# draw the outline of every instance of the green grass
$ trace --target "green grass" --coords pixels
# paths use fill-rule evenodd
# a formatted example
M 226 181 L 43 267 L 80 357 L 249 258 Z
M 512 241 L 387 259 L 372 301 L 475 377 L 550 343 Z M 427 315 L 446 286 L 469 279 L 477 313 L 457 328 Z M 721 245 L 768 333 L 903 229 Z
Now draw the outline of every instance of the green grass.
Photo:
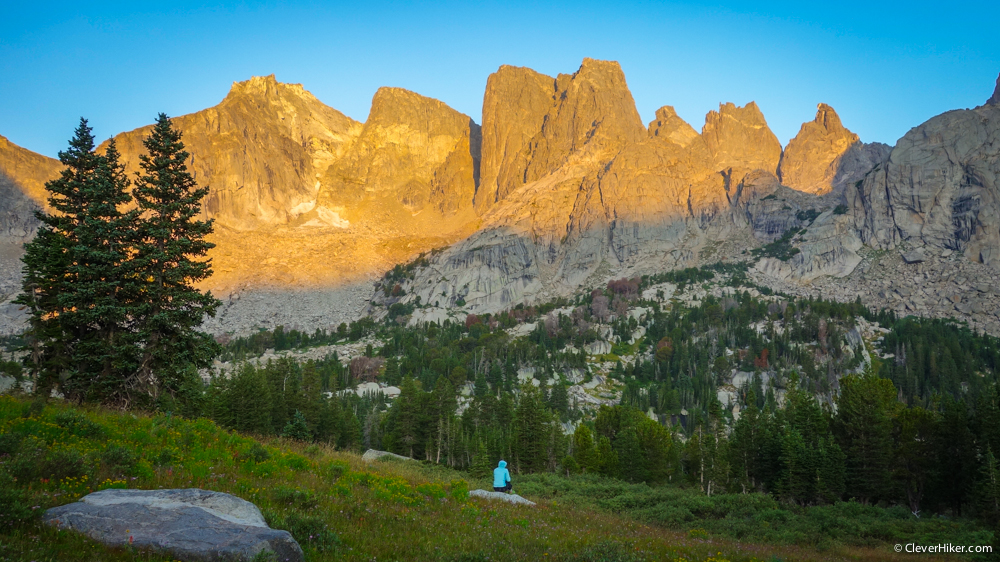
M 188 420 L 162 415 L 126 414 L 0 397 L 0 561 L 169 560 L 164 554 L 103 547 L 75 533 L 44 527 L 38 520 L 46 508 L 71 502 L 92 491 L 108 488 L 200 488 L 230 493 L 257 504 L 273 527 L 289 530 L 303 546 L 307 560 L 411 560 L 416 561 L 555 560 L 625 562 L 645 560 L 728 561 L 809 560 L 904 560 L 882 545 L 859 547 L 831 543 L 825 550 L 802 546 L 748 544 L 744 540 L 771 539 L 767 534 L 749 533 L 741 540 L 717 523 L 728 519 L 696 507 L 696 498 L 684 490 L 647 488 L 588 477 L 566 479 L 551 475 L 514 478 L 517 491 L 540 502 L 535 508 L 468 498 L 469 485 L 462 474 L 442 466 L 410 461 L 393 461 L 364 464 L 356 453 L 279 439 L 262 441 L 222 429 L 209 420 Z M 657 510 L 688 510 L 680 526 L 665 520 Z
M 692 533 L 705 532 L 712 536 L 769 544 L 812 545 L 822 550 L 840 547 L 871 547 L 877 549 L 891 548 L 896 543 L 938 544 L 943 543 L 987 545 L 992 543 L 993 533 L 972 520 L 932 517 L 916 518 L 903 507 L 884 508 L 851 502 L 839 502 L 833 505 L 803 507 L 778 501 L 766 494 L 719 494 L 708 497 L 695 489 L 674 487 L 653 487 L 586 475 L 567 477 L 550 474 L 520 476 L 517 483 L 518 491 L 534 497 L 557 500 L 568 505 L 594 508 L 631 517 L 640 521 Z

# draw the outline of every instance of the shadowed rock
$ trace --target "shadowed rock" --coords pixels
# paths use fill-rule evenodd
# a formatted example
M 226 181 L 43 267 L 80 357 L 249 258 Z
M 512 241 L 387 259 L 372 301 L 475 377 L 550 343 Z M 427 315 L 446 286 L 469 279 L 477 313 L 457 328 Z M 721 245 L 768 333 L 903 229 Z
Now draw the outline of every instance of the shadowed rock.
M 854 185 L 848 187 L 845 193 L 859 234 L 866 244 L 879 248 L 890 248 L 907 239 L 911 245 L 935 248 L 935 255 L 943 250 L 963 251 L 971 260 L 1000 268 L 1000 106 L 989 103 L 973 109 L 950 111 L 935 117 L 909 131 L 893 148 L 888 159 Z
M 262 554 L 283 561 L 303 561 L 303 552 L 289 532 L 269 528 L 255 505 L 232 495 L 196 489 L 152 490 L 117 490 L 109 489 L 87 495 L 78 502 L 46 510 L 43 520 L 46 524 L 80 532 L 101 543 L 117 547 L 130 546 L 164 551 L 181 560 L 200 561 L 230 560 L 250 561 Z

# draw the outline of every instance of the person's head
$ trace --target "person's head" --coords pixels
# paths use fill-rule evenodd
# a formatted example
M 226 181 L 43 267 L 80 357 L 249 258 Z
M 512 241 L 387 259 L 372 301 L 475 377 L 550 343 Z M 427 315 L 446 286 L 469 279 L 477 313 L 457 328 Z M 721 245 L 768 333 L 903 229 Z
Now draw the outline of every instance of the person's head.
M 498 467 L 501 468 L 505 468 L 507 464 L 505 460 L 500 460 L 498 464 Z

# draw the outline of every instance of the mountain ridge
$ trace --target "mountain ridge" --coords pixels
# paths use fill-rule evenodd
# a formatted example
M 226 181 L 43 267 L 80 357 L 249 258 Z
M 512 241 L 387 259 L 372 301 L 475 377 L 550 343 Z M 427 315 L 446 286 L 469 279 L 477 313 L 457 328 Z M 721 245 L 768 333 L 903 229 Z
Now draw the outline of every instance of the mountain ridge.
M 945 113 L 911 130 L 895 147 L 861 141 L 825 103 L 783 148 L 756 104 L 722 103 L 707 115 L 699 133 L 665 104 L 649 124 L 642 123 L 619 63 L 585 58 L 576 72 L 551 77 L 523 67 L 502 66 L 487 79 L 481 125 L 440 101 L 398 88 L 379 88 L 365 124 L 321 103 L 301 85 L 279 83 L 273 75 L 235 83 L 219 105 L 174 119 L 192 156 L 189 166 L 199 183 L 210 187 L 202 215 L 216 220 L 213 278 L 205 285 L 233 302 L 213 329 L 236 330 L 297 320 L 260 303 L 250 308 L 242 295 L 266 295 L 281 310 L 283 293 L 349 290 L 351 304 L 336 314 L 315 313 L 305 322 L 325 326 L 364 308 L 377 316 L 395 300 L 376 292 L 371 299 L 358 299 L 386 269 L 433 249 L 441 249 L 403 283 L 404 302 L 438 303 L 438 318 L 459 311 L 493 311 L 619 277 L 750 255 L 749 251 L 803 229 L 788 240 L 797 252 L 783 260 L 766 256 L 756 262 L 755 272 L 790 290 L 804 290 L 827 279 L 847 279 L 865 262 L 865 250 L 921 247 L 936 255 L 951 250 L 992 269 L 1000 268 L 1000 206 L 992 144 L 998 129 L 1000 83 L 984 107 Z M 34 234 L 30 214 L 43 196 L 42 185 L 58 173 L 59 163 L 0 140 L 0 171 L 10 196 L 0 235 L 11 249 Z M 145 127 L 115 136 L 129 171 L 136 171 Z M 16 247 L 1 266 L 7 295 L 17 286 Z

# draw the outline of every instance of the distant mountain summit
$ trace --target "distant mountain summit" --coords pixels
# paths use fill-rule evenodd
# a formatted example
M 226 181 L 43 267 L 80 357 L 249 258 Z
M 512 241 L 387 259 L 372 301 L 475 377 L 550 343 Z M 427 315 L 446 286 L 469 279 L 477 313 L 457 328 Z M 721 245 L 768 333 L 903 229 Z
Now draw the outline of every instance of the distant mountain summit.
M 379 88 L 365 124 L 321 103 L 300 85 L 279 83 L 273 75 L 237 82 L 217 106 L 173 119 L 191 155 L 189 166 L 199 184 L 211 187 L 202 213 L 216 221 L 214 275 L 205 286 L 229 298 L 214 331 L 238 331 L 281 324 L 323 328 L 359 313 L 364 305 L 376 317 L 395 302 L 421 304 L 416 317 L 443 318 L 457 310 L 485 312 L 564 294 L 611 279 L 724 260 L 750 260 L 760 280 L 806 292 L 833 279 L 853 280 L 871 267 L 869 249 L 902 249 L 915 264 L 919 255 L 960 255 L 983 268 L 985 281 L 1000 270 L 1000 194 L 998 188 L 1000 84 L 983 107 L 944 113 L 911 130 L 894 146 L 863 143 L 825 103 L 783 148 L 757 105 L 724 103 L 708 114 L 699 132 L 665 104 L 649 124 L 642 123 L 619 64 L 586 58 L 576 72 L 550 77 L 527 68 L 501 66 L 486 82 L 481 126 L 443 103 L 400 88 Z M 18 286 L 20 244 L 31 237 L 37 224 L 31 213 L 45 201 L 44 182 L 57 176 L 60 164 L 0 139 L 0 247 L 7 248 L 0 263 L 0 295 L 8 300 Z M 432 249 L 437 250 L 399 281 L 399 291 L 372 291 L 372 282 L 389 268 Z M 128 169 L 135 172 L 148 126 L 115 137 Z M 885 289 L 859 280 L 866 294 L 895 306 Z M 0 307 L 0 322 L 14 330 L 16 314 Z M 336 292 L 350 288 L 353 301 Z
M 361 124 L 322 103 L 300 85 L 279 83 L 272 75 L 234 83 L 228 95 L 217 106 L 191 114 L 173 118 L 175 125 L 183 134 L 183 141 L 191 157 L 189 167 L 199 185 L 208 185 L 211 190 L 203 205 L 206 217 L 215 219 L 217 224 L 238 230 L 249 230 L 286 223 L 294 217 L 294 210 L 317 199 L 319 177 L 333 161 L 341 157 L 361 130 Z M 139 155 L 144 153 L 142 142 L 152 128 L 148 126 L 115 136 L 129 173 L 139 169 Z

